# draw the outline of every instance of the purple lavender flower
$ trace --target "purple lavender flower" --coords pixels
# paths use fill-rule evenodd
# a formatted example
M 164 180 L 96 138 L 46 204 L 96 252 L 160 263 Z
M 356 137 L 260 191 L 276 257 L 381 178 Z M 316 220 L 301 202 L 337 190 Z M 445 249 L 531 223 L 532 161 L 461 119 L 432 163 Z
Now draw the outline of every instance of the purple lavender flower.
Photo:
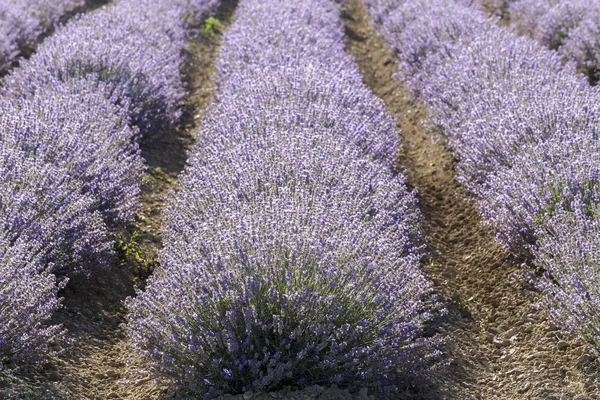
M 77 19 L 61 28 L 39 47 L 39 52 L 4 78 L 0 103 L 0 291 L 0 357 L 20 361 L 33 361 L 47 353 L 49 343 L 60 336 L 61 328 L 48 325 L 48 319 L 61 304 L 56 293 L 64 284 L 66 278 L 55 278 L 77 272 L 90 273 L 107 265 L 113 255 L 113 229 L 131 222 L 139 207 L 136 200 L 144 169 L 138 146 L 139 134 L 135 123 L 145 130 L 158 120 L 176 121 L 183 89 L 179 68 L 190 16 L 198 19 L 215 1 L 168 1 L 158 2 L 123 0 L 117 4 Z M 55 8 L 39 8 L 46 3 L 38 2 L 38 11 L 45 10 L 48 22 L 60 15 L 58 2 L 53 2 Z
M 424 372 L 422 367 L 436 355 L 434 341 L 419 339 L 424 324 L 437 310 L 427 301 L 432 289 L 418 269 L 422 243 L 414 194 L 407 190 L 402 176 L 393 172 L 397 141 L 394 121 L 385 113 L 382 102 L 365 88 L 351 59 L 345 55 L 338 13 L 330 2 L 298 1 L 285 2 L 247 0 L 240 2 L 234 25 L 227 31 L 217 65 L 218 101 L 207 112 L 187 167 L 180 179 L 181 189 L 171 195 L 165 217 L 164 244 L 158 268 L 145 289 L 126 301 L 130 312 L 127 332 L 158 372 L 167 376 L 182 390 L 207 397 L 253 390 L 271 390 L 287 384 L 341 383 L 348 386 L 365 385 L 377 391 L 393 390 Z M 254 30 L 257 21 L 273 21 Z M 262 55 L 248 50 L 261 45 Z M 327 49 L 326 55 L 313 49 Z
M 49 325 L 48 322 L 55 310 L 61 307 L 57 295 L 58 290 L 63 287 L 66 281 L 57 281 L 54 275 L 43 269 L 40 257 L 43 253 L 36 243 L 28 240 L 19 239 L 13 240 L 6 235 L 4 229 L 0 241 L 0 321 L 0 357 L 11 359 L 15 361 L 35 361 L 42 354 L 49 352 L 48 345 L 53 342 L 58 342 L 63 334 L 61 326 Z
M 540 264 L 544 266 L 553 280 L 544 280 L 539 284 L 548 295 L 548 302 L 554 319 L 563 323 L 567 329 L 576 332 L 598 352 L 600 352 L 600 323 L 597 312 L 600 308 L 599 264 L 600 231 L 597 204 L 590 206 L 587 201 L 581 202 L 582 198 L 578 196 L 570 204 L 569 211 L 558 207 L 553 218 L 544 226 L 540 227 L 537 256 Z
M 84 0 L 8 0 L 0 4 L 0 72 L 5 72 L 20 53 L 19 49 L 33 46 L 40 35 L 56 24 L 62 16 L 84 5 Z
M 590 342 L 596 349 L 600 349 L 600 322 L 597 318 L 599 299 L 597 288 L 597 230 L 599 195 L 599 162 L 600 92 L 587 84 L 571 62 L 563 67 L 557 53 L 549 51 L 530 38 L 518 38 L 513 30 L 501 28 L 492 23 L 481 23 L 482 12 L 475 7 L 455 2 L 440 4 L 430 0 L 410 0 L 397 4 L 384 0 L 367 0 L 369 9 L 385 37 L 396 48 L 413 48 L 424 43 L 435 43 L 436 49 L 446 49 L 420 65 L 413 63 L 409 53 L 399 51 L 401 71 L 408 71 L 413 91 L 430 105 L 428 125 L 442 128 L 458 158 L 457 170 L 459 177 L 476 196 L 484 221 L 494 230 L 501 241 L 515 253 L 528 258 L 548 271 L 548 276 L 539 282 L 547 294 L 549 309 L 556 321 Z M 546 31 L 546 44 L 552 47 L 551 40 L 561 41 L 559 50 L 566 47 L 572 37 L 586 22 L 575 2 L 570 2 L 570 10 L 551 2 L 520 1 L 513 7 L 528 15 L 524 20 L 535 21 L 535 32 Z M 423 11 L 417 19 L 401 11 L 409 7 L 419 8 Z M 437 34 L 463 23 L 458 36 Z M 424 37 L 411 37 L 407 32 L 425 32 Z M 537 9 L 532 5 L 546 3 L 548 7 Z M 439 9 L 449 10 L 444 16 L 440 16 Z M 542 9 L 546 20 L 535 13 Z M 416 70 L 404 67 L 407 63 Z

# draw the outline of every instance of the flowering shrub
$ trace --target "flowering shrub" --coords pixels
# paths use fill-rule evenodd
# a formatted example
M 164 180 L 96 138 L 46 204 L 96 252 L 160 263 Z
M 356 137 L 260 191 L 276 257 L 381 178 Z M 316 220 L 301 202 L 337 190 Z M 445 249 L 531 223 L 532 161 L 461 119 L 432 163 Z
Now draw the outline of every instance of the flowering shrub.
M 398 55 L 399 74 L 398 78 L 408 83 L 411 90 L 415 94 L 424 89 L 422 81 L 436 72 L 445 59 L 456 53 L 462 38 L 471 36 L 476 32 L 493 23 L 482 14 L 474 13 L 468 8 L 457 6 L 454 1 L 424 0 L 420 2 L 406 1 L 400 2 L 383 0 L 377 2 L 369 1 L 365 3 L 394 50 Z M 422 8 L 427 8 L 427 13 L 421 12 Z
M 100 212 L 94 209 L 94 198 L 81 191 L 81 182 L 73 178 L 68 169 L 50 164 L 41 159 L 36 158 L 21 150 L 11 139 L 2 142 L 3 155 L 0 161 L 0 169 L 2 176 L 0 183 L 1 189 L 0 223 L 11 243 L 24 236 L 29 242 L 36 242 L 36 247 L 42 251 L 40 270 L 49 269 L 53 272 L 81 270 L 89 273 L 91 267 L 97 268 L 106 263 L 111 251 L 110 239 Z
M 578 63 L 579 70 L 585 74 L 592 83 L 597 83 L 600 79 L 600 11 L 587 14 L 585 19 L 580 22 L 578 26 L 571 30 L 568 36 L 559 50 L 562 55 L 568 60 L 574 60 Z
M 138 122 L 144 130 L 160 115 L 174 121 L 183 91 L 179 69 L 189 15 L 184 7 L 193 4 L 205 7 L 193 12 L 205 12 L 214 1 L 198 2 L 145 2 L 122 0 L 117 4 L 71 22 L 42 44 L 36 54 L 4 78 L 0 103 L 0 232 L 0 318 L 8 323 L 0 327 L 0 358 L 18 361 L 36 360 L 48 349 L 48 341 L 60 334 L 60 328 L 47 326 L 47 321 L 59 304 L 56 294 L 65 281 L 52 274 L 63 276 L 78 271 L 88 274 L 107 265 L 113 253 L 112 229 L 131 222 L 139 207 L 136 200 L 144 168 L 138 147 L 139 129 L 131 126 Z M 165 16 L 154 15 L 157 10 L 165 11 Z
M 57 30 L 55 34 L 41 45 L 31 59 L 24 62 L 24 66 L 6 79 L 4 93 L 16 97 L 30 94 L 48 87 L 56 80 L 87 79 L 89 87 L 104 86 L 111 99 L 118 105 L 127 104 L 132 122 L 137 125 L 145 132 L 160 123 L 173 123 L 179 118 L 182 98 L 185 92 L 179 68 L 182 64 L 187 26 L 183 19 L 186 11 L 182 6 L 188 2 L 146 2 L 147 7 L 141 7 L 138 1 L 123 1 L 92 14 L 87 14 Z M 207 1 L 196 11 L 205 13 L 216 1 Z
M 84 0 L 8 0 L 0 4 L 0 72 L 5 72 L 20 53 L 18 49 L 32 46 L 43 32 L 56 24 L 62 16 L 84 5 Z
M 579 70 L 588 76 L 592 82 L 596 82 L 600 77 L 600 45 L 597 34 L 600 17 L 600 8 L 597 4 L 578 0 L 561 1 L 551 0 L 520 0 L 511 4 L 509 8 L 511 19 L 518 26 L 519 30 L 530 35 L 536 39 L 543 45 L 552 49 L 558 49 L 561 55 L 567 60 L 571 60 L 577 63 Z
M 450 51 L 443 53 L 432 63 L 427 63 L 428 77 L 408 81 L 430 106 L 429 124 L 443 129 L 458 158 L 457 169 L 460 178 L 477 197 L 483 218 L 496 232 L 500 240 L 515 253 L 527 257 L 548 271 L 548 278 L 539 283 L 545 290 L 552 315 L 570 330 L 576 332 L 598 349 L 600 345 L 600 322 L 597 318 L 600 299 L 595 269 L 598 250 L 592 237 L 597 231 L 597 209 L 599 202 L 598 129 L 600 125 L 599 92 L 576 74 L 574 64 L 562 65 L 556 54 L 543 48 L 531 39 L 517 37 L 514 32 L 489 23 L 481 24 L 481 10 L 454 2 L 429 7 L 431 0 L 408 0 L 397 6 L 386 0 L 368 0 L 367 5 L 384 35 L 394 46 L 410 48 L 426 40 L 405 35 L 404 31 L 445 31 L 445 27 L 464 23 L 460 37 L 442 37 Z M 418 18 L 407 18 L 398 11 L 409 5 L 426 11 Z M 560 12 L 543 22 L 556 27 L 569 27 L 575 23 L 553 20 Z M 440 18 L 437 9 L 447 7 L 446 19 Z M 432 35 L 429 40 L 436 44 L 441 36 Z M 473 15 L 469 20 L 461 16 L 469 13 Z M 577 12 L 568 14 L 576 20 Z M 408 61 L 400 59 L 401 68 Z
M 39 257 L 42 253 L 35 243 L 20 238 L 13 242 L 3 231 L 0 240 L 0 318 L 2 322 L 0 326 L 0 363 L 7 359 L 12 359 L 16 361 L 35 361 L 39 355 L 48 352 L 48 344 L 59 339 L 62 334 L 61 326 L 49 326 L 48 321 L 52 315 L 60 306 L 60 302 L 57 297 L 57 291 L 65 285 L 65 281 L 57 282 L 54 275 L 42 270 L 41 261 Z
M 353 73 L 347 73 L 349 68 L 341 63 L 347 57 L 335 57 L 329 48 L 338 47 L 344 35 L 338 10 L 332 2 L 326 2 L 320 6 L 320 12 L 316 13 L 311 9 L 313 2 L 302 3 L 297 1 L 281 3 L 277 13 L 271 13 L 269 18 L 262 20 L 272 7 L 272 3 L 250 2 L 241 2 L 238 7 L 237 17 L 240 22 L 231 26 L 226 35 L 227 45 L 221 48 L 216 64 L 216 78 L 220 91 L 226 91 L 224 85 L 237 82 L 231 75 L 242 76 L 253 74 L 262 74 L 264 70 L 279 65 L 289 65 L 309 58 L 314 62 L 331 63 L 330 69 L 338 69 L 340 73 L 345 73 L 353 80 L 361 79 L 354 71 L 354 67 L 350 68 Z M 247 33 L 260 31 L 269 33 L 262 35 Z
M 600 278 L 599 241 L 600 236 L 597 203 L 591 208 L 588 204 L 582 204 L 577 197 L 570 204 L 569 210 L 558 208 L 553 216 L 538 234 L 538 249 L 537 256 L 540 263 L 548 269 L 548 275 L 561 284 L 554 284 L 549 280 L 542 282 L 543 288 L 548 294 L 549 302 L 552 306 L 551 311 L 555 320 L 563 322 L 569 330 L 578 332 L 596 351 L 600 353 L 600 323 L 597 312 L 600 308 L 600 287 L 598 283 Z
M 249 0 L 241 1 L 234 24 L 226 34 L 218 65 L 219 101 L 209 108 L 187 167 L 180 178 L 180 190 L 172 194 L 165 214 L 164 243 L 159 266 L 144 290 L 125 302 L 130 311 L 127 331 L 142 353 L 153 361 L 154 370 L 168 377 L 182 390 L 207 398 L 250 390 L 272 390 L 289 384 L 298 386 L 337 383 L 354 388 L 366 385 L 380 392 L 397 390 L 424 371 L 424 367 L 436 355 L 435 341 L 420 338 L 424 322 L 437 311 L 429 302 L 431 287 L 418 270 L 422 242 L 414 194 L 407 191 L 402 176 L 393 172 L 394 156 L 398 144 L 393 120 L 384 112 L 383 104 L 362 85 L 355 67 L 345 55 L 339 22 L 322 25 L 318 22 L 336 15 L 328 2 L 309 1 L 271 2 Z M 265 43 L 261 55 L 246 54 L 247 70 L 228 47 L 241 47 L 257 42 Z M 315 33 L 312 22 L 331 32 L 322 36 L 330 55 L 315 55 L 303 46 L 312 46 L 321 34 Z M 278 21 L 259 30 L 246 29 L 244 24 L 270 20 Z M 283 31 L 298 38 L 289 42 L 276 40 Z M 230 58 L 241 70 L 230 69 Z M 331 57 L 326 65 L 322 57 Z
M 102 211 L 106 221 L 112 225 L 120 225 L 130 222 L 138 209 L 135 199 L 139 192 L 139 184 L 142 178 L 143 166 L 135 139 L 137 133 L 126 124 L 126 113 L 106 99 L 105 91 L 91 87 L 85 81 L 54 82 L 50 90 L 40 91 L 28 98 L 0 100 L 0 137 L 22 151 L 25 155 L 67 169 L 73 179 L 79 181 L 80 191 L 96 198 L 94 208 Z

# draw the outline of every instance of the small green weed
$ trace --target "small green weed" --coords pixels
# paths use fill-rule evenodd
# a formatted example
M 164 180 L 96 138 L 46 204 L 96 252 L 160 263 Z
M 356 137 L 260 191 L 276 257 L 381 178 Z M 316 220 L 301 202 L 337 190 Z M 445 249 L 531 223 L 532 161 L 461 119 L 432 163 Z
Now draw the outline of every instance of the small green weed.
M 221 23 L 217 19 L 213 17 L 210 17 L 204 20 L 204 34 L 209 35 L 207 36 L 212 36 L 214 35 L 216 30 L 217 30 L 221 27 Z
M 142 258 L 142 251 L 140 246 L 137 242 L 137 238 L 139 237 L 139 231 L 136 230 L 132 235 L 129 240 L 118 239 L 116 245 L 116 249 L 117 253 L 122 261 L 126 262 L 133 253 L 136 261 L 140 261 Z

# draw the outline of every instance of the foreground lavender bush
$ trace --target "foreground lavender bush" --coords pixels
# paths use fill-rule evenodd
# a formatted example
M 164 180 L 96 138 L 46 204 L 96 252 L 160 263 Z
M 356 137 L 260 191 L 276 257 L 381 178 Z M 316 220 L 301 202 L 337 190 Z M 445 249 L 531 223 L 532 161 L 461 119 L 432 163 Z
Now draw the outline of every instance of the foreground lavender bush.
M 38 39 L 40 35 L 56 24 L 62 16 L 84 5 L 84 0 L 8 0 L 0 4 L 0 73 L 7 70 L 20 53 L 19 49 L 33 46 Z
M 329 46 L 330 65 L 304 47 L 323 44 L 311 42 L 313 25 L 301 21 L 319 21 L 333 11 L 328 2 L 292 1 L 285 4 L 247 0 L 240 4 L 237 21 L 225 36 L 225 47 L 217 64 L 224 68 L 216 74 L 220 89 L 219 100 L 206 115 L 188 166 L 180 179 L 181 189 L 172 195 L 165 215 L 164 248 L 160 254 L 160 267 L 149 280 L 146 289 L 125 302 L 130 311 L 127 331 L 142 353 L 152 360 L 154 369 L 173 380 L 173 384 L 186 393 L 207 398 L 250 390 L 275 390 L 285 385 L 338 384 L 354 388 L 366 385 L 382 395 L 402 388 L 423 372 L 436 355 L 435 341 L 420 338 L 424 324 L 437 310 L 429 302 L 431 287 L 418 270 L 422 242 L 414 195 L 406 190 L 403 178 L 393 172 L 393 151 L 398 145 L 393 120 L 384 112 L 383 105 L 360 82 L 355 67 L 347 62 L 338 22 L 321 27 L 332 31 L 321 37 Z M 247 70 L 233 70 L 224 59 L 237 58 L 228 47 L 251 46 L 253 34 L 243 36 L 244 24 L 268 17 L 283 24 L 271 24 L 257 33 L 266 44 L 264 54 L 252 57 Z M 298 45 L 275 40 L 282 30 L 289 36 L 288 25 L 297 29 Z M 252 19 L 243 14 L 252 10 Z
M 304 88 L 288 77 L 296 89 L 284 100 L 267 92 L 261 96 L 224 100 L 209 118 L 209 128 L 199 135 L 209 139 L 197 145 L 187 171 L 181 179 L 182 190 L 172 200 L 166 215 L 165 248 L 161 253 L 161 269 L 150 279 L 147 290 L 126 303 L 131 311 L 129 333 L 143 351 L 155 361 L 155 368 L 189 392 L 214 394 L 273 389 L 289 384 L 315 384 L 338 383 L 391 389 L 410 380 L 433 351 L 418 339 L 424 321 L 430 317 L 423 299 L 431 289 L 417 269 L 419 257 L 418 222 L 413 196 L 406 191 L 402 179 L 372 160 L 347 136 L 344 118 L 332 119 L 315 100 L 307 104 L 305 95 L 336 78 L 326 73 L 322 82 L 313 77 L 312 87 Z M 357 124 L 362 118 L 357 115 L 345 118 Z M 284 110 L 293 115 L 299 109 L 304 112 L 287 119 Z
M 408 81 L 415 92 L 430 105 L 429 124 L 443 129 L 458 158 L 457 169 L 460 178 L 477 197 L 483 218 L 508 248 L 548 271 L 548 277 L 539 283 L 546 291 L 549 308 L 556 321 L 600 349 L 600 322 L 597 318 L 600 296 L 596 274 L 590 271 L 596 266 L 593 253 L 597 253 L 595 234 L 599 194 L 598 139 L 600 92 L 588 85 L 570 63 L 563 67 L 556 53 L 542 48 L 533 40 L 516 36 L 512 31 L 488 23 L 480 24 L 481 11 L 455 2 L 407 1 L 398 6 L 384 0 L 368 0 L 368 5 L 383 33 L 394 46 L 412 48 L 428 40 L 404 33 L 418 31 L 445 32 L 450 25 L 468 22 L 461 28 L 459 37 L 432 35 L 430 42 L 442 42 L 438 47 L 450 50 L 425 63 L 428 74 Z M 418 18 L 410 18 L 399 11 L 409 6 L 417 8 L 435 4 Z M 439 17 L 439 9 L 449 10 L 444 18 Z M 399 60 L 401 67 L 413 59 Z M 470 20 L 461 17 L 469 13 L 474 14 Z
M 58 290 L 63 287 L 66 282 L 56 282 L 55 276 L 45 271 L 39 272 L 35 270 L 41 268 L 40 249 L 30 242 L 18 238 L 14 243 L 4 232 L 0 240 L 0 321 L 0 363 L 9 359 L 15 361 L 35 361 L 43 354 L 48 352 L 49 343 L 59 341 L 63 331 L 60 326 L 52 325 L 48 323 L 52 315 L 60 306 L 60 302 L 57 297 Z

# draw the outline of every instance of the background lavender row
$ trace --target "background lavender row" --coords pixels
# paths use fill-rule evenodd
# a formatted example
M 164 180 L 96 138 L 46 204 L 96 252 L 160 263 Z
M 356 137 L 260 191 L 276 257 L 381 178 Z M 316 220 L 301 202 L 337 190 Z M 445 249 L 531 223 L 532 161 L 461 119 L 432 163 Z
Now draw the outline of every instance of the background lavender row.
M 351 59 L 345 55 L 338 10 L 332 2 L 312 0 L 271 1 L 242 0 L 236 12 L 236 21 L 226 33 L 217 63 L 218 100 L 207 113 L 187 167 L 180 178 L 180 191 L 171 195 L 165 216 L 164 247 L 160 254 L 160 267 L 148 281 L 147 289 L 125 303 L 130 310 L 128 332 L 142 353 L 152 359 L 154 369 L 172 379 L 175 386 L 191 395 L 208 397 L 251 390 L 273 390 L 288 384 L 299 385 L 338 383 L 352 387 L 366 386 L 382 392 L 396 390 L 418 375 L 434 354 L 433 341 L 418 339 L 424 324 L 434 311 L 426 299 L 432 289 L 417 269 L 422 251 L 418 215 L 413 194 L 407 191 L 402 176 L 393 172 L 393 154 L 398 146 L 394 122 L 384 111 L 383 103 L 365 88 Z
M 533 37 L 546 47 L 558 51 L 564 60 L 576 62 L 579 72 L 584 73 L 592 84 L 596 84 L 600 77 L 600 3 L 596 0 L 591 1 L 573 0 L 560 1 L 556 0 L 478 0 L 486 10 L 502 16 L 513 23 L 519 33 Z
M 564 1 L 550 0 L 521 0 L 510 3 L 508 9 L 510 19 L 522 34 L 528 34 L 550 49 L 556 49 L 567 60 L 571 60 L 577 63 L 578 69 L 589 77 L 590 81 L 595 84 L 600 78 L 600 3 L 596 0 L 591 1 L 573 0 Z
M 88 273 L 108 265 L 113 253 L 113 230 L 130 222 L 138 210 L 137 197 L 144 170 L 137 143 L 140 125 L 143 131 L 150 129 L 156 121 L 174 122 L 179 115 L 178 106 L 184 93 L 180 69 L 188 24 L 196 21 L 216 2 L 159 2 L 124 0 L 115 5 L 82 17 L 61 28 L 41 46 L 36 54 L 5 78 L 0 106 L 0 197 L 0 220 L 3 236 L 0 269 L 0 294 L 0 320 L 9 321 L 7 329 L 0 330 L 0 356 L 19 360 L 34 360 L 46 350 L 48 342 L 61 329 L 44 325 L 59 305 L 56 295 L 58 288 L 52 273 L 63 275 L 79 271 Z
M 7 0 L 0 3 L 0 73 L 5 72 L 20 53 L 21 49 L 33 46 L 40 36 L 42 34 L 57 23 L 62 16 L 84 5 L 84 0 Z
M 436 0 L 409 0 L 401 2 L 382 0 L 366 0 L 367 5 L 377 25 L 399 56 L 399 79 L 407 81 L 414 93 L 430 105 L 428 121 L 431 127 L 443 129 L 458 159 L 456 168 L 460 179 L 477 195 L 484 220 L 496 231 L 500 240 L 516 254 L 532 260 L 547 271 L 557 283 L 550 279 L 540 282 L 547 294 L 552 313 L 562 325 L 579 334 L 597 348 L 600 343 L 600 322 L 597 317 L 600 306 L 600 269 L 596 239 L 599 235 L 596 210 L 599 202 L 599 157 L 598 130 L 600 126 L 599 92 L 576 73 L 574 64 L 563 66 L 558 53 L 543 48 L 534 40 L 517 36 L 512 30 L 501 28 L 476 8 L 465 3 Z M 592 233 L 581 234 L 584 228 Z
M 84 78 L 89 81 L 89 85 L 96 86 L 102 81 L 116 105 L 128 108 L 129 118 L 145 133 L 160 123 L 174 123 L 179 117 L 182 98 L 185 92 L 179 68 L 182 64 L 186 33 L 190 23 L 198 22 L 199 16 L 216 5 L 217 0 L 184 0 L 154 3 L 146 0 L 123 0 L 113 6 L 82 17 L 60 29 L 40 47 L 36 53 L 19 69 L 5 79 L 4 95 L 16 97 L 28 96 L 51 87 L 56 80 L 61 81 Z

